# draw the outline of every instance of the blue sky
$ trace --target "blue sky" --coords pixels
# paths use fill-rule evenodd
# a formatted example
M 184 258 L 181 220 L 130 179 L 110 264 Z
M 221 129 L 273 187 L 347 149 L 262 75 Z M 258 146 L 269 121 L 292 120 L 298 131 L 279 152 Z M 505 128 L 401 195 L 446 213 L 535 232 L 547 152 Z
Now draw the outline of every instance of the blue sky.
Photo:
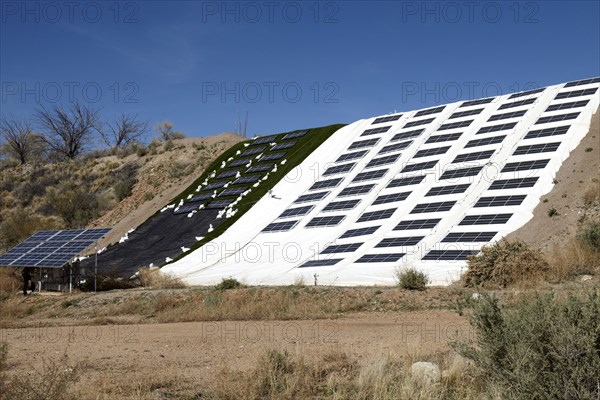
M 144 1 L 27 2 L 0 0 L 0 115 L 27 118 L 41 105 L 66 104 L 74 98 L 94 103 L 108 120 L 120 112 L 135 113 L 154 124 L 165 119 L 174 122 L 175 128 L 192 136 L 204 136 L 232 130 L 239 115 L 248 114 L 248 134 L 266 134 L 338 123 L 350 123 L 360 118 L 461 100 L 489 96 L 600 75 L 600 2 L 505 2 L 337 1 L 258 2 Z

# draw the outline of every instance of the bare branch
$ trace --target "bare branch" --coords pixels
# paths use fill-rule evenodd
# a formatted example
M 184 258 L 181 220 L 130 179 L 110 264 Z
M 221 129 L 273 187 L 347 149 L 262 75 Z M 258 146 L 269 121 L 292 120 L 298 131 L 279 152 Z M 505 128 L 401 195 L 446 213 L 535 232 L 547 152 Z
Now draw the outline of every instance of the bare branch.
M 107 131 L 101 131 L 101 135 L 105 143 L 114 150 L 119 149 L 123 149 L 134 142 L 138 141 L 146 135 L 148 131 L 148 122 L 139 120 L 137 119 L 137 115 L 127 114 L 121 113 L 117 119 L 113 123 L 109 123 Z
M 7 153 L 19 161 L 22 165 L 28 163 L 34 149 L 34 143 L 35 139 L 31 125 L 28 121 L 18 120 L 12 117 L 0 120 L 0 137 L 2 137 L 5 142 L 5 148 Z

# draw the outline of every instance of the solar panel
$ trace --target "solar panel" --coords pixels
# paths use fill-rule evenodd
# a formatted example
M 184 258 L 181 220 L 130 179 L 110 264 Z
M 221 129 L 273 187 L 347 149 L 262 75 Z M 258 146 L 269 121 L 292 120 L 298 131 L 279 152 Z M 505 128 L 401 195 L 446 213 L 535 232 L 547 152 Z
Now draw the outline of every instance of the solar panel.
M 402 116 L 402 114 L 398 114 L 396 115 L 386 116 L 377 118 L 371 123 L 373 124 L 377 124 L 387 122 L 395 121 L 401 118 Z
M 339 162 L 348 161 L 361 158 L 369 152 L 367 150 L 363 150 L 361 151 L 354 152 L 350 153 L 347 153 L 342 155 L 336 159 L 335 163 Z
M 549 161 L 549 158 L 544 160 L 523 161 L 521 162 L 509 163 L 503 168 L 501 172 L 512 172 L 519 171 L 536 169 L 545 168 Z
M 499 109 L 500 110 L 511 108 L 513 108 L 534 103 L 537 99 L 538 98 L 530 98 L 528 99 L 506 103 L 500 106 Z
M 241 153 L 241 157 L 244 157 L 261 153 L 262 152 L 268 147 L 265 146 L 259 146 L 255 147 L 250 147 L 243 152 Z
M 189 202 L 198 202 L 210 199 L 213 195 L 212 191 L 211 193 L 202 193 L 198 195 L 196 195 L 189 199 Z
M 423 257 L 423 260 L 440 261 L 451 261 L 466 260 L 468 256 L 474 255 L 478 253 L 478 251 L 470 250 L 433 250 Z
M 400 260 L 406 253 L 392 253 L 390 254 L 371 254 L 365 255 L 358 259 L 355 263 L 369 263 L 390 262 L 396 262 Z
M 416 153 L 413 158 L 418 158 L 431 156 L 445 154 L 450 148 L 450 146 L 445 146 L 443 147 L 433 148 L 421 150 Z
M 480 198 L 474 206 L 478 208 L 481 207 L 511 206 L 518 205 L 522 203 L 526 196 L 527 195 L 510 195 L 506 196 L 502 196 L 484 197 Z
M 524 97 L 533 94 L 539 93 L 544 91 L 546 89 L 544 88 L 537 88 L 539 89 L 535 89 L 527 91 L 516 93 L 509 96 L 509 100 L 510 99 L 521 97 Z
M 480 160 L 485 159 L 489 159 L 493 154 L 496 150 L 488 150 L 486 151 L 477 152 L 462 154 L 456 156 L 452 163 L 459 163 Z
M 453 194 L 464 193 L 471 184 L 460 184 L 458 185 L 440 186 L 431 188 L 425 196 L 426 197 L 433 196 L 446 195 Z
M 365 194 L 369 192 L 373 189 L 375 185 L 373 184 L 369 184 L 371 185 L 362 185 L 358 186 L 348 187 L 342 190 L 338 196 L 339 197 L 349 196 L 356 195 Z
M 295 227 L 298 222 L 297 220 L 292 220 L 294 221 L 276 222 L 270 224 L 261 231 L 265 233 L 271 232 L 275 232 L 288 231 Z
M 340 211 L 352 209 L 356 207 L 360 202 L 361 200 L 356 199 L 358 200 L 351 200 L 332 202 L 325 206 L 322 211 L 324 212 L 335 211 Z
M 384 176 L 388 171 L 388 169 L 383 169 L 379 170 L 364 172 L 357 174 L 355 178 L 351 181 L 354 183 L 354 182 L 358 182 L 376 179 L 378 179 Z
M 572 91 L 559 93 L 555 98 L 555 100 L 576 97 L 591 95 L 595 94 L 597 90 L 597 88 L 593 88 L 595 89 L 589 89 Z
M 228 165 L 231 167 L 244 166 L 246 165 L 254 159 L 251 158 L 247 158 L 243 159 L 234 160 Z
M 492 98 L 488 98 L 482 99 L 477 100 L 467 101 L 461 104 L 459 108 L 471 106 L 476 105 L 486 104 L 491 102 L 494 100 L 493 96 Z
M 245 184 L 254 183 L 259 181 L 261 177 L 260 175 L 247 175 L 239 178 L 232 183 L 236 185 L 239 184 Z
M 335 253 L 352 252 L 356 251 L 363 243 L 351 243 L 353 244 L 331 245 L 329 246 L 322 251 L 321 254 L 331 254 Z
M 505 214 L 497 214 L 475 215 L 465 216 L 459 225 L 480 225 L 499 224 L 503 224 L 507 222 L 513 214 L 503 213 Z
M 391 127 L 392 126 L 383 126 L 385 127 L 381 127 L 369 129 L 365 130 L 360 136 L 366 136 L 380 133 L 384 133 L 388 131 Z
M 517 111 L 499 114 L 493 115 L 486 121 L 488 122 L 495 121 L 504 119 L 515 118 L 523 116 L 529 110 L 519 110 L 521 111 Z
M 229 181 L 225 180 L 224 181 L 216 182 L 211 183 L 203 187 L 202 190 L 212 190 L 221 188 L 226 185 Z
M 392 137 L 391 142 L 407 139 L 409 139 L 420 136 L 424 131 L 424 129 L 417 129 L 419 130 L 415 130 L 403 132 L 398 133 Z
M 391 181 L 390 182 L 386 188 L 392 188 L 404 186 L 408 186 L 420 183 L 425 179 L 425 176 L 416 176 L 414 177 L 395 179 Z
M 340 215 L 339 216 L 317 217 L 313 218 L 306 226 L 307 227 L 320 227 L 335 226 L 339 224 L 345 217 L 346 216 Z
M 234 187 L 228 188 L 219 193 L 218 197 L 238 196 L 245 192 L 249 188 L 244 186 L 245 187 Z
M 565 87 L 570 87 L 584 85 L 589 84 L 596 83 L 600 82 L 600 77 L 596 77 L 598 78 L 592 78 L 581 80 L 573 81 L 568 83 L 563 86 Z
M 417 204 L 409 214 L 426 213 L 440 212 L 449 211 L 456 203 L 456 201 L 447 201 L 445 202 L 439 202 L 429 203 Z
M 297 142 L 298 141 L 286 141 L 288 142 L 284 142 L 277 144 L 271 148 L 271 151 L 281 150 L 290 148 L 295 146 Z
M 308 205 L 310 206 L 305 206 L 287 209 L 281 214 L 280 214 L 278 218 L 286 218 L 290 217 L 303 216 L 309 213 L 314 207 L 314 205 Z
M 438 130 L 439 131 L 453 129 L 458 128 L 467 127 L 474 121 L 472 120 L 468 120 L 466 121 L 465 121 L 450 123 L 442 125 Z
M 310 130 L 299 130 L 301 131 L 297 131 L 286 134 L 282 140 L 287 140 L 305 136 L 309 131 Z
M 371 204 L 375 205 L 389 203 L 394 202 L 403 201 L 413 192 L 399 192 L 401 193 L 397 193 L 386 195 L 382 195 L 376 198 L 374 202 Z
M 561 135 L 566 134 L 570 127 L 571 126 L 559 126 L 557 127 L 547 128 L 539 130 L 535 130 L 531 131 L 526 135 L 524 139 L 528 139 L 544 137 Z
M 332 179 L 315 182 L 308 190 L 310 191 L 314 190 L 330 188 L 337 187 L 343 180 L 343 178 L 334 178 L 336 179 Z
M 551 143 L 545 143 L 518 147 L 512 155 L 521 155 L 541 153 L 549 152 L 553 152 L 557 150 L 561 143 L 559 142 L 555 142 Z
M 425 119 L 416 121 L 412 121 L 405 124 L 402 128 L 403 129 L 416 126 L 425 125 L 430 123 L 436 118 L 427 118 L 429 119 Z
M 537 177 L 528 177 L 524 178 L 520 178 L 501 180 L 495 180 L 489 188 L 489 190 L 500 190 L 518 188 L 529 187 L 533 187 L 537 182 L 539 178 Z
M 559 110 L 576 108 L 583 107 L 585 107 L 589 102 L 589 100 L 583 100 L 581 101 L 570 102 L 564 103 L 551 105 L 544 111 L 547 112 Z
M 252 146 L 257 145 L 270 143 L 276 140 L 277 139 L 277 135 L 272 135 L 268 136 L 264 136 L 256 138 L 250 145 Z
M 456 112 L 451 115 L 448 119 L 454 119 L 468 116 L 477 115 L 481 113 L 484 109 L 485 108 L 477 108 L 479 109 L 475 109 L 466 111 Z
M 323 191 L 325 192 L 321 192 L 303 195 L 299 197 L 293 202 L 296 203 L 300 203 L 304 202 L 317 201 L 322 199 L 327 196 L 330 192 L 328 191 Z
M 267 164 L 263 164 L 255 165 L 246 170 L 246 173 L 261 172 L 263 172 L 268 171 L 272 169 L 274 165 L 273 163 L 269 163 Z
M 390 247 L 413 246 L 420 242 L 425 236 L 414 236 L 412 237 L 388 238 L 382 240 L 374 247 L 381 248 Z
M 261 158 L 261 161 L 269 161 L 281 159 L 287 153 L 283 152 L 276 152 L 274 153 L 269 153 L 265 155 Z
M 441 219 L 437 218 L 438 219 L 425 219 L 413 220 L 403 221 L 398 224 L 393 230 L 411 230 L 428 229 L 432 229 L 438 224 Z
M 464 177 L 473 176 L 477 175 L 483 168 L 483 166 L 479 166 L 475 167 L 449 170 L 445 171 L 441 176 L 440 179 L 451 179 Z
M 313 260 L 306 262 L 300 266 L 298 267 L 301 268 L 311 267 L 326 266 L 330 266 L 334 265 L 338 263 L 343 260 L 341 258 L 337 258 L 335 259 L 314 260 Z
M 441 242 L 487 242 L 491 241 L 493 237 L 498 233 L 496 232 L 464 232 L 460 233 L 449 233 Z
M 396 151 L 402 150 L 406 148 L 412 144 L 412 141 L 404 141 L 406 142 L 402 142 L 386 146 L 381 149 L 378 153 L 379 154 L 384 154 Z
M 183 214 L 187 214 L 198 209 L 201 204 L 204 204 L 201 202 L 188 202 L 177 208 L 173 210 L 173 214 L 178 215 Z
M 431 161 L 419 163 L 409 164 L 405 166 L 401 172 L 402 173 L 411 172 L 428 169 L 433 168 L 438 162 L 436 159 L 435 161 Z
M 414 117 L 418 117 L 435 114 L 439 113 L 445 109 L 443 108 L 447 107 L 444 105 L 445 106 L 434 107 L 436 108 L 431 108 L 423 110 L 420 111 L 415 114 Z
M 70 261 L 111 230 L 107 228 L 100 228 L 99 229 L 52 231 L 44 231 L 38 232 L 26 240 L 4 254 L 0 258 L 0 265 L 22 267 L 38 267 L 59 268 Z
M 232 203 L 233 203 L 234 200 L 230 199 L 232 200 L 216 200 L 209 203 L 206 207 L 208 209 L 223 209 L 225 208 Z
M 549 123 L 554 122 L 570 120 L 577 118 L 580 113 L 576 112 L 577 113 L 571 113 L 552 116 L 543 117 L 538 119 L 535 123 L 536 125 L 539 124 Z
M 465 146 L 465 148 L 477 147 L 486 145 L 497 144 L 502 142 L 506 137 L 506 135 L 500 135 L 502 136 L 497 136 L 481 139 L 477 139 L 469 141 Z
M 356 163 L 350 163 L 341 165 L 331 167 L 324 171 L 323 176 L 331 175 L 349 172 L 350 171 L 354 168 L 355 164 Z
M 396 208 L 391 208 L 393 209 L 388 209 L 363 213 L 357 221 L 358 222 L 363 222 L 375 220 L 386 219 L 390 218 L 394 213 L 396 210 Z
M 395 155 L 390 155 L 377 158 L 376 158 L 372 160 L 367 164 L 365 168 L 370 168 L 385 165 L 391 164 L 396 162 L 400 156 L 400 154 L 393 154 Z
M 352 229 L 347 231 L 339 237 L 342 238 L 346 238 L 362 236 L 371 234 L 378 230 L 381 226 L 371 226 L 373 227 L 368 227 L 356 229 Z
M 379 138 L 375 138 L 373 139 L 364 140 L 360 141 L 357 141 L 353 143 L 349 146 L 348 150 L 352 150 L 357 149 L 371 147 L 375 146 L 380 140 Z
M 476 133 L 477 134 L 489 133 L 512 129 L 516 126 L 517 122 L 512 122 L 514 123 L 508 123 L 489 126 L 483 127 L 479 129 Z
M 218 175 L 217 175 L 215 179 L 223 179 L 233 177 L 237 175 L 238 173 L 242 173 L 238 170 L 227 170 L 229 171 L 224 171 Z

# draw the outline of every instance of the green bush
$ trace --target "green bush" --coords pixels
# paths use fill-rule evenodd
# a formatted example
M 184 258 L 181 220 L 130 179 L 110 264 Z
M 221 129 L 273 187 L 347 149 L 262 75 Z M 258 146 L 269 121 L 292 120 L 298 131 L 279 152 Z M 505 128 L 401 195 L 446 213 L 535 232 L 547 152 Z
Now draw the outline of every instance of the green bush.
M 587 224 L 581 228 L 577 235 L 577 239 L 583 244 L 587 246 L 596 251 L 600 252 L 600 221 L 595 221 Z
M 222 279 L 222 282 L 215 286 L 216 289 L 221 290 L 225 290 L 241 288 L 243 286 L 240 282 L 233 278 L 228 278 L 226 279 Z
M 98 217 L 100 208 L 97 195 L 89 191 L 83 187 L 79 187 L 74 183 L 70 183 L 57 187 L 51 187 L 47 189 L 45 211 L 62 218 L 67 228 L 80 228 L 85 226 L 92 220 Z
M 126 198 L 130 196 L 134 187 L 137 182 L 137 172 L 139 168 L 136 164 L 128 163 L 121 168 L 116 175 L 116 182 L 113 187 L 118 200 L 121 201 Z
M 522 299 L 511 308 L 501 307 L 498 301 L 485 293 L 475 305 L 469 321 L 476 331 L 475 343 L 458 343 L 453 346 L 460 354 L 474 361 L 490 393 L 502 393 L 501 398 L 507 400 L 554 399 L 592 400 L 600 398 L 600 303 L 600 294 L 597 290 L 570 295 L 562 300 L 551 294 L 542 295 L 536 294 Z
M 467 265 L 468 269 L 463 277 L 466 287 L 482 286 L 503 287 L 514 284 L 528 281 L 537 280 L 549 270 L 549 265 L 540 251 L 531 248 L 523 241 L 507 241 L 503 240 L 482 248 L 480 255 L 468 257 Z
M 413 290 L 426 290 L 426 285 L 430 282 L 427 274 L 416 269 L 411 267 L 406 269 L 398 270 L 396 273 L 396 277 L 398 284 L 402 289 Z

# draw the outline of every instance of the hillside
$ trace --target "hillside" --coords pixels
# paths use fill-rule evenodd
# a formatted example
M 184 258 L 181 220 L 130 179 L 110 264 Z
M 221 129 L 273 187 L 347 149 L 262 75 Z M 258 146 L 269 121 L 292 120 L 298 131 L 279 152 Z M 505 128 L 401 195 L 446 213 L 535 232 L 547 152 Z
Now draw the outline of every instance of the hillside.
M 189 185 L 210 163 L 227 149 L 245 138 L 229 132 L 201 138 L 189 138 L 151 144 L 146 147 L 139 147 L 133 154 L 109 155 L 99 152 L 89 154 L 74 161 L 17 166 L 4 162 L 0 176 L 0 252 L 5 251 L 38 230 L 92 227 L 114 227 L 113 231 L 98 245 L 104 246 L 117 240 L 128 230 L 138 225 L 166 205 L 168 201 Z

